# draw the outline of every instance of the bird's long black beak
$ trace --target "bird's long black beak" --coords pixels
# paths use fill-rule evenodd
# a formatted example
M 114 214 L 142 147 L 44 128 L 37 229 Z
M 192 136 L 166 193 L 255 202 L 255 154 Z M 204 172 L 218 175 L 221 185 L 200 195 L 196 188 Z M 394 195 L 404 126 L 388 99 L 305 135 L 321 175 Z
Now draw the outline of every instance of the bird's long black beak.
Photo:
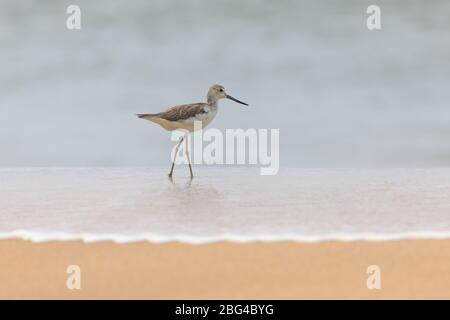
M 226 99 L 227 98 L 241 104 L 248 106 L 248 104 L 237 99 L 229 95 L 226 95 Z

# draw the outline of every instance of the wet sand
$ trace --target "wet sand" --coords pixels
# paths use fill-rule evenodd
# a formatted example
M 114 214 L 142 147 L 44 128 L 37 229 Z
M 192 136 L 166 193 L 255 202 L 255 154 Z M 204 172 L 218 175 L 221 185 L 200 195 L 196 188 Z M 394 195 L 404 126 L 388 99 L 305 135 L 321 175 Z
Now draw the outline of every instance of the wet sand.
M 244 244 L 222 243 L 195 245 L 176 243 L 163 244 L 139 243 L 130 244 L 66 242 L 34 243 L 21 240 L 1 240 L 0 245 L 1 266 L 0 271 L 0 298 L 53 299 L 92 299 L 96 298 L 115 299 L 283 299 L 340 298 L 345 299 L 450 298 L 450 240 L 413 240 L 382 242 L 329 242 L 305 244 L 288 242 L 284 243 L 258 243 Z M 68 265 L 79 265 L 81 269 L 81 290 L 69 290 L 66 286 L 67 276 L 66 270 Z M 366 272 L 368 265 L 378 265 L 381 269 L 381 290 L 369 290 L 365 284 L 369 276 Z
M 276 240 L 308 242 L 313 240 L 391 240 L 417 238 L 450 238 L 450 169 L 285 169 L 275 176 L 260 176 L 258 169 L 232 168 L 202 168 L 194 181 L 182 176 L 170 181 L 162 169 L 154 168 L 17 168 L 13 169 L 0 169 L 0 238 L 23 238 L 37 241 L 46 240 L 94 240 L 124 242 L 148 240 L 152 242 L 179 241 L 185 243 L 202 243 L 214 241 L 268 241 Z

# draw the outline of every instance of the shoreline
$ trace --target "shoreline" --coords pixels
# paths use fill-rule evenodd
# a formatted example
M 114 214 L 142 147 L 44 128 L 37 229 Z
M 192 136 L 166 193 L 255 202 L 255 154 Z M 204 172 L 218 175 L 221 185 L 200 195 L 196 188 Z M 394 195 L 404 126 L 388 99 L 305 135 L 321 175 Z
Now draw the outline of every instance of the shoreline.
M 0 298 L 5 299 L 221 299 L 444 299 L 450 298 L 450 280 L 447 274 L 450 269 L 450 240 L 407 240 L 372 242 L 361 241 L 345 242 L 296 243 L 292 242 L 264 243 L 234 243 L 224 242 L 197 245 L 178 243 L 155 244 L 144 242 L 117 244 L 109 242 L 87 243 L 75 241 L 36 243 L 22 240 L 0 240 L 1 267 L 0 272 Z M 65 286 L 69 275 L 66 271 L 69 265 L 79 265 L 81 274 L 81 290 L 70 290 Z M 379 265 L 381 272 L 381 290 L 369 290 L 366 284 L 368 276 L 367 269 L 369 265 Z
M 415 232 L 394 233 L 390 234 L 372 233 L 336 234 L 314 235 L 299 235 L 295 234 L 279 235 L 264 234 L 258 235 L 244 236 L 236 234 L 225 234 L 214 236 L 196 236 L 185 234 L 164 235 L 153 233 L 148 233 L 132 235 L 103 233 L 81 233 L 59 232 L 38 232 L 26 230 L 15 230 L 8 232 L 0 232 L 0 241 L 5 240 L 10 240 L 29 241 L 33 243 L 64 242 L 81 242 L 86 244 L 108 242 L 115 244 L 131 244 L 135 243 L 166 244 L 176 243 L 190 245 L 197 245 L 221 243 L 249 244 L 266 243 L 279 243 L 288 242 L 302 244 L 309 244 L 329 242 L 376 242 L 397 241 L 420 240 L 450 240 L 450 232 L 431 231 Z
M 230 240 L 244 242 L 256 240 L 280 241 L 351 240 L 391 240 L 391 235 L 409 238 L 436 238 L 437 233 L 425 231 L 437 231 L 440 239 L 449 233 L 450 187 L 450 170 L 293 170 L 281 171 L 277 176 L 263 177 L 247 170 L 204 170 L 201 178 L 187 181 L 180 179 L 171 181 L 155 169 L 117 168 L 99 168 L 59 169 L 39 169 L 4 171 L 0 169 L 0 195 L 1 211 L 0 236 L 7 234 L 12 230 L 28 230 L 40 232 L 66 231 L 63 238 L 76 239 L 73 235 L 86 236 L 95 241 L 101 233 L 99 240 L 114 240 L 111 235 L 134 235 L 132 241 L 145 240 L 142 235 L 155 242 L 178 240 L 195 243 L 214 240 Z M 119 236 L 118 241 L 128 241 L 127 236 Z M 424 231 L 416 235 L 410 231 Z

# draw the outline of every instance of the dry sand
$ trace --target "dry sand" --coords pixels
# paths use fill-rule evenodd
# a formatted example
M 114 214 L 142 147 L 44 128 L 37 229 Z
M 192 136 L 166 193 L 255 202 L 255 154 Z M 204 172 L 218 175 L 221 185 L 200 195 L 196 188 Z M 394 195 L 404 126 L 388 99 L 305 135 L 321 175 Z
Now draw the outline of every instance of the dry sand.
M 309 244 L 295 243 L 260 243 L 244 244 L 222 243 L 195 245 L 177 243 L 163 244 L 137 243 L 129 244 L 65 242 L 42 243 L 38 244 L 20 240 L 2 240 L 0 245 L 1 266 L 0 271 L 0 298 L 44 298 L 77 299 L 81 298 L 134 299 L 248 299 L 363 298 L 373 299 L 388 298 L 450 298 L 450 240 L 417 240 L 382 242 L 330 242 Z M 66 286 L 66 267 L 75 264 L 81 267 L 81 290 L 68 290 Z M 367 266 L 374 264 L 381 268 L 381 290 L 367 290 Z

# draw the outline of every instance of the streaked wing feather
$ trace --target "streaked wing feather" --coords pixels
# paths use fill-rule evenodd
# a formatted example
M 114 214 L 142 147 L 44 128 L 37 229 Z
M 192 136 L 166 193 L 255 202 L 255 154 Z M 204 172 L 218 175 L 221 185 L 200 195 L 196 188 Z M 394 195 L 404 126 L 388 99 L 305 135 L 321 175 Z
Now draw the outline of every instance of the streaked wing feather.
M 206 112 L 204 108 L 207 105 L 204 103 L 197 103 L 193 104 L 181 105 L 175 106 L 164 112 L 158 114 L 158 117 L 170 121 L 176 121 L 188 119 L 194 117 L 198 114 L 204 113 Z

